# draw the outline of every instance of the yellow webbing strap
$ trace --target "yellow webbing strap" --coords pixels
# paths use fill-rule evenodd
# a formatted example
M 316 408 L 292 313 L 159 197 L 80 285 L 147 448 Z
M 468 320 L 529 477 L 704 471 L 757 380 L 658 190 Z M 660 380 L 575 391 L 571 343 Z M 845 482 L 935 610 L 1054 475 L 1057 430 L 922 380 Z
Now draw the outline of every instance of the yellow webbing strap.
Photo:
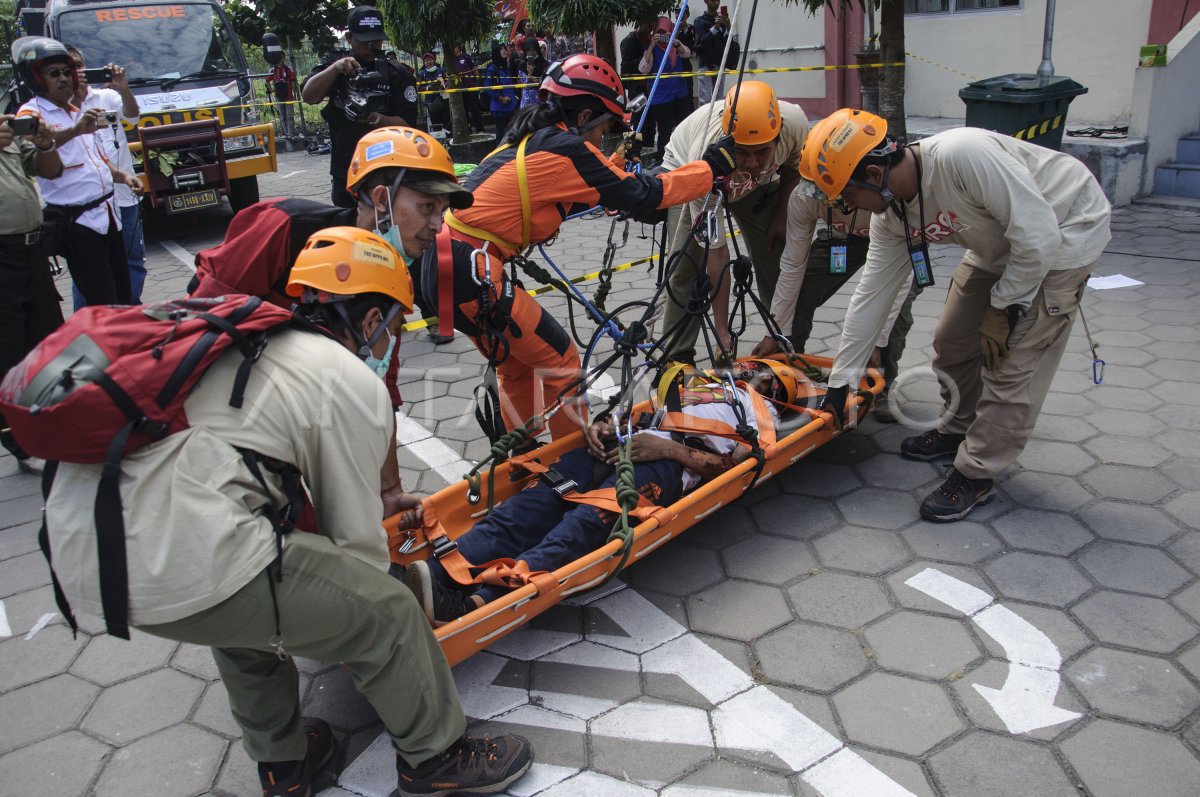
M 530 245 L 532 237 L 532 209 L 529 189 L 526 158 L 526 147 L 529 136 L 525 136 L 519 143 L 516 156 L 516 166 L 522 217 L 522 237 L 521 246 L 522 250 Z

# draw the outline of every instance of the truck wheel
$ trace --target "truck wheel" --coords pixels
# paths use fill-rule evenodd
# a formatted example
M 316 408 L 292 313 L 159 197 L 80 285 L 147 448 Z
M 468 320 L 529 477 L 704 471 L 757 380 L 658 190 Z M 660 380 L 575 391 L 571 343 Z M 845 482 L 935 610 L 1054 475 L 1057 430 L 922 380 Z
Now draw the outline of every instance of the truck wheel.
M 259 201 L 259 189 L 256 175 L 230 180 L 230 189 L 228 197 L 232 208 L 235 213 Z

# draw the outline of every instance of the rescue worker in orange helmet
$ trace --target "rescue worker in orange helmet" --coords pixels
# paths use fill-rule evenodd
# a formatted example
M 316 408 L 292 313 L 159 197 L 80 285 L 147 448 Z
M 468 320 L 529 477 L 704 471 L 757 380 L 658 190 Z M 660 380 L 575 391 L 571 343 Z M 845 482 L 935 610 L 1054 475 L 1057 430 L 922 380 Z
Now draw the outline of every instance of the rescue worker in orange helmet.
M 946 301 L 933 337 L 933 371 L 939 375 L 944 408 L 936 428 L 901 442 L 901 456 L 924 461 L 953 456 L 953 467 L 944 483 L 924 498 L 919 511 L 928 521 L 956 522 L 990 499 L 996 477 L 1018 458 L 1030 436 L 1067 343 L 1089 273 L 1110 238 L 1110 205 L 1088 167 L 1069 155 L 977 127 L 945 131 L 904 147 L 887 134 L 887 120 L 870 113 L 849 108 L 838 110 L 816 125 L 805 143 L 801 170 L 833 200 L 840 196 L 848 206 L 874 213 L 867 258 L 849 305 L 824 405 L 841 422 L 850 385 L 856 384 L 877 336 L 886 328 L 892 304 L 909 283 L 934 284 L 928 244 L 950 242 L 967 249 L 949 284 Z
M 604 134 L 627 129 L 626 93 L 615 70 L 596 56 L 579 54 L 550 66 L 540 88 L 540 102 L 521 110 L 513 120 L 502 147 L 483 161 L 464 183 L 475 196 L 470 208 L 452 211 L 445 216 L 452 240 L 454 327 L 468 334 L 497 367 L 503 416 L 510 428 L 528 420 L 538 410 L 549 406 L 576 380 L 581 359 L 567 332 L 524 291 L 513 289 L 504 277 L 504 264 L 532 244 L 554 237 L 566 215 L 598 204 L 626 211 L 651 211 L 695 199 L 711 191 L 714 179 L 733 170 L 732 139 L 717 140 L 703 152 L 703 158 L 657 176 L 625 172 L 623 157 L 604 158 L 598 147 Z M 438 253 L 427 252 L 417 284 L 427 303 L 436 304 L 441 280 L 449 278 L 438 267 Z M 550 431 L 555 439 L 569 433 L 584 420 L 582 410 L 574 417 L 562 411 L 550 420 Z

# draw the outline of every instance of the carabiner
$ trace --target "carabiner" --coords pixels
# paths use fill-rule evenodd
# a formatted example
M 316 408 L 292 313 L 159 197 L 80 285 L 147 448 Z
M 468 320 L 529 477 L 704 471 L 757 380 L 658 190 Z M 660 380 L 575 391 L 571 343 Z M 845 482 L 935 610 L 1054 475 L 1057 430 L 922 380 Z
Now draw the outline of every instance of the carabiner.
M 483 259 L 484 272 L 490 282 L 491 267 L 490 256 L 487 250 L 487 244 L 485 243 L 472 251 L 470 256 L 473 267 L 471 271 L 471 278 L 477 287 L 483 287 L 484 283 L 480 277 L 478 264 L 476 259 L 478 255 L 482 255 Z
M 1106 364 L 1104 360 L 1094 357 L 1092 365 L 1092 376 L 1094 384 L 1099 385 L 1102 383 Z

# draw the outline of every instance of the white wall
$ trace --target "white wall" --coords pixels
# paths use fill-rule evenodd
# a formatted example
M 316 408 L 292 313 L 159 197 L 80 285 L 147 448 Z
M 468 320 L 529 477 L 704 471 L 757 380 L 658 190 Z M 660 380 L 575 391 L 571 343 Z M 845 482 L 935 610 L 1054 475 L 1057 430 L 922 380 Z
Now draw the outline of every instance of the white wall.
M 1145 138 L 1148 144 L 1142 187 L 1144 193 L 1150 193 L 1153 187 L 1155 167 L 1175 159 L 1178 138 L 1200 131 L 1200 15 L 1196 15 L 1168 45 L 1168 64 L 1163 67 L 1136 68 L 1130 137 Z
M 1146 41 L 1152 0 L 1057 0 L 1052 58 L 1056 74 L 1070 77 L 1089 88 L 1089 92 L 1072 100 L 1068 119 L 1072 125 L 1127 123 L 1130 117 L 1138 50 Z M 905 31 L 907 51 L 981 78 L 1016 72 L 1035 73 L 1041 59 L 1046 0 L 1025 0 L 1023 9 L 937 15 L 907 15 Z M 965 107 L 956 92 L 971 79 L 910 58 L 906 70 L 906 112 L 915 116 L 965 117 Z

